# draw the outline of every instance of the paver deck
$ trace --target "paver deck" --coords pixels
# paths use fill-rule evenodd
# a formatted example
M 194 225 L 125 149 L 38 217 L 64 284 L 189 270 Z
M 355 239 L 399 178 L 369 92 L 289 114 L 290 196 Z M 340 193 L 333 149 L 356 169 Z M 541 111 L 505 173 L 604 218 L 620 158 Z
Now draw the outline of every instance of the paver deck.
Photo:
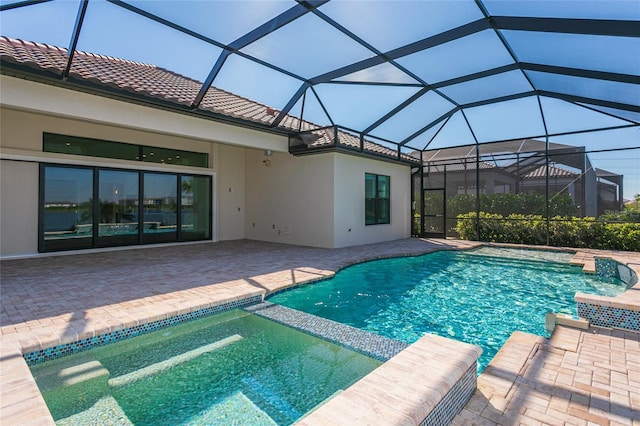
M 640 333 L 594 327 L 587 330 L 581 330 L 558 326 L 551 339 L 518 332 L 514 333 L 478 379 L 478 389 L 465 408 L 453 421 L 452 425 L 640 425 Z
M 239 241 L 155 247 L 0 261 L 2 308 L 0 319 L 0 424 L 52 424 L 49 413 L 22 356 L 26 352 L 144 323 L 257 294 L 265 294 L 286 287 L 331 276 L 341 268 L 365 260 L 402 255 L 414 255 L 442 249 L 458 249 L 474 247 L 478 243 L 448 240 L 407 239 L 391 242 L 339 249 L 323 249 L 243 240 Z M 640 398 L 640 383 L 636 361 L 640 355 L 631 352 L 627 408 L 637 411 Z M 639 340 L 631 335 L 614 337 L 635 349 Z M 640 253 L 623 254 L 636 264 L 640 266 Z M 583 400 L 586 411 L 604 409 Z

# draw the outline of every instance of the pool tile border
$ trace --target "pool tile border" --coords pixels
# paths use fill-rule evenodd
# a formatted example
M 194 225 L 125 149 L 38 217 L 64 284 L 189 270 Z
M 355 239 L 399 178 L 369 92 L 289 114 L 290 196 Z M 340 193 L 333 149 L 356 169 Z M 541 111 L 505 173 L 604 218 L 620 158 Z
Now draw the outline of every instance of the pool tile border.
M 283 306 L 264 301 L 264 302 L 246 307 L 244 310 L 261 316 L 339 345 L 381 361 L 386 361 L 408 347 L 407 343 L 396 340 L 320 317 Z
M 461 411 L 475 392 L 477 387 L 477 368 L 474 364 L 456 383 L 420 424 L 420 426 L 441 426 L 450 425 L 452 421 Z
M 244 307 L 262 301 L 262 295 L 258 295 L 204 308 L 198 310 L 177 315 L 167 318 L 91 337 L 86 338 L 52 347 L 30 352 L 23 354 L 25 360 L 29 366 L 35 365 L 43 362 L 59 358 L 68 355 L 85 351 L 95 347 L 101 346 L 158 330 L 177 324 L 205 317 L 232 309 Z
M 624 329 L 634 331 L 640 331 L 640 282 L 638 282 L 638 276 L 640 272 L 640 266 L 637 260 L 629 256 L 617 254 L 610 255 L 606 254 L 594 254 L 593 259 L 594 273 L 601 278 L 617 278 L 626 284 L 627 289 L 624 293 L 612 297 L 600 296 L 578 293 L 574 297 L 578 316 L 585 318 L 593 325 L 602 327 Z
M 609 306 L 581 302 L 577 301 L 577 310 L 578 316 L 588 319 L 592 325 L 610 328 L 619 328 L 634 331 L 640 331 L 640 311 Z

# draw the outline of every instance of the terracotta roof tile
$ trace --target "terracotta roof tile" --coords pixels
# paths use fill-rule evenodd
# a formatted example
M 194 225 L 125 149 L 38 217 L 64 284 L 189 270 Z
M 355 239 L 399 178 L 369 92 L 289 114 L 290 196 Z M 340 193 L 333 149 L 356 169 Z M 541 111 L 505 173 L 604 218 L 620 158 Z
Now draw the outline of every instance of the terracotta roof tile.
M 186 106 L 190 106 L 202 87 L 202 83 L 160 67 L 153 65 L 98 54 L 76 51 L 69 74 L 70 79 L 84 80 L 115 89 Z M 49 71 L 61 77 L 68 61 L 67 49 L 40 43 L 24 41 L 0 36 L 0 57 L 4 61 L 39 70 Z M 271 107 L 214 87 L 207 91 L 198 108 L 223 115 L 266 125 L 272 124 L 280 112 Z M 316 125 L 287 114 L 278 127 L 296 132 L 300 130 L 307 131 L 320 127 Z M 395 157 L 397 154 L 395 150 L 369 141 L 365 141 L 365 151 Z M 360 138 L 340 130 L 339 144 L 352 148 L 360 148 Z M 333 144 L 333 130 L 323 132 L 322 136 L 310 146 L 319 147 Z M 402 156 L 407 159 L 412 157 Z
M 552 166 L 549 166 L 549 177 L 576 177 L 580 174 L 565 169 Z M 523 179 L 538 179 L 546 177 L 546 166 L 543 165 L 523 176 Z

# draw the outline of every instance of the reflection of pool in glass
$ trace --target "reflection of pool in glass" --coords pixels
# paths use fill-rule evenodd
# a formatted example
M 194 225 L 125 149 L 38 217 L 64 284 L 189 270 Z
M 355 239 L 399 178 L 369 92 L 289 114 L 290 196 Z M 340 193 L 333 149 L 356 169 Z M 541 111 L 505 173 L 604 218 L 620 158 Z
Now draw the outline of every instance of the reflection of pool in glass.
M 141 336 L 33 366 L 31 370 L 56 421 L 59 425 L 98 424 L 126 425 L 131 424 L 166 425 L 244 424 L 259 425 L 290 424 L 336 392 L 349 386 L 382 363 L 373 359 L 242 310 L 234 310 L 203 319 L 178 325 Z
M 606 295 L 618 294 L 627 288 L 618 280 L 606 282 L 597 277 L 583 274 L 580 267 L 567 265 L 573 254 L 567 253 L 485 247 L 467 252 L 443 251 L 420 256 L 379 260 L 352 266 L 339 272 L 334 278 L 270 296 L 269 301 L 343 323 L 409 343 L 413 342 L 426 333 L 432 333 L 481 346 L 484 350 L 478 364 L 482 370 L 514 331 L 519 330 L 545 336 L 545 312 L 575 313 L 575 292 Z

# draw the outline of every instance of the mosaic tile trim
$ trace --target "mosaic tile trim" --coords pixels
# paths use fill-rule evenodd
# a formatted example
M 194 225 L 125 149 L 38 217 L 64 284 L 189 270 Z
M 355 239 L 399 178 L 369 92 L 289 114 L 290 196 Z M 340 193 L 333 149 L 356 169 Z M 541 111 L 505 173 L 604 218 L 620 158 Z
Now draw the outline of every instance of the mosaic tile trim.
M 630 288 L 637 283 L 637 276 L 633 270 L 626 265 L 618 264 L 618 272 L 620 280 L 627 284 L 628 288 Z
M 208 316 L 225 311 L 237 308 L 241 308 L 262 301 L 262 295 L 258 295 L 247 298 L 225 303 L 215 306 L 210 307 L 137 326 L 115 331 L 65 344 L 24 354 L 23 356 L 29 366 L 68 355 L 88 350 L 92 348 L 116 342 L 184 322 Z
M 474 364 L 458 381 L 420 424 L 420 426 L 442 426 L 451 424 L 452 420 L 460 413 L 475 391 L 477 386 L 477 366 Z
M 267 318 L 332 342 L 381 361 L 386 361 L 407 347 L 408 344 L 340 323 L 269 302 L 264 302 L 259 304 L 247 307 L 244 310 Z
M 592 325 L 605 327 L 626 329 L 634 331 L 640 331 L 640 311 L 636 311 L 614 307 L 590 304 L 581 302 L 577 302 L 577 315 L 588 319 Z
M 595 257 L 595 273 L 598 277 L 605 278 L 615 278 L 624 282 L 627 286 L 629 288 L 638 282 L 638 277 L 634 271 L 626 265 L 614 260 L 610 258 Z
M 618 273 L 617 262 L 610 258 L 595 257 L 595 273 L 598 277 L 605 278 L 620 278 Z

